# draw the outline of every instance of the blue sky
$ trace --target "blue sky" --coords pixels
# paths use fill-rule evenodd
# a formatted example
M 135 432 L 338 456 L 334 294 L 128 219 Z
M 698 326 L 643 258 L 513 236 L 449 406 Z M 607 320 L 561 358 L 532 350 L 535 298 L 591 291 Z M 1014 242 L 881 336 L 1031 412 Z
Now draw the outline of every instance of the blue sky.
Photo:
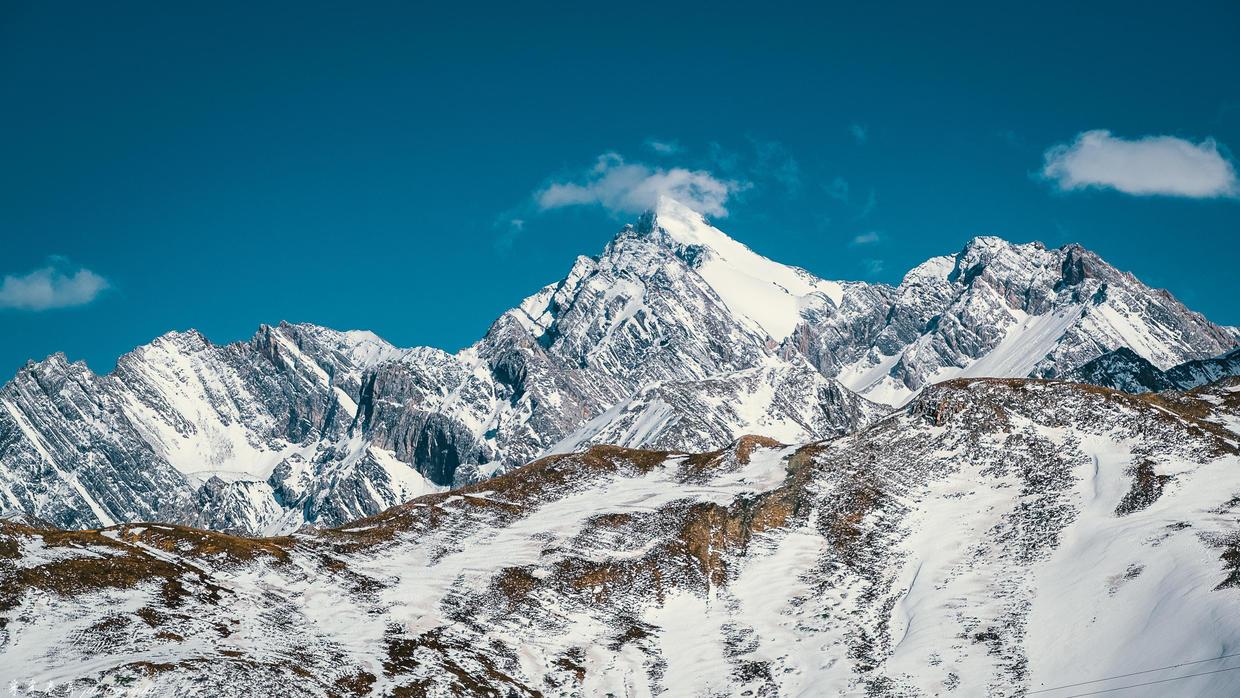
M 1240 201 L 1236 198 L 1232 147 L 1240 150 L 1240 5 L 1233 3 L 981 3 L 948 9 L 907 2 L 848 8 L 772 3 L 689 5 L 566 3 L 533 7 L 404 3 L 180 3 L 6 3 L 0 16 L 0 376 L 59 349 L 105 372 L 123 352 L 168 330 L 195 327 L 217 342 L 248 338 L 259 324 L 283 319 L 374 330 L 397 344 L 459 348 L 480 336 L 497 314 L 566 272 L 576 254 L 596 254 L 651 187 L 694 187 L 720 227 L 765 255 L 831 278 L 895 281 L 928 256 L 953 252 L 978 233 L 1056 245 L 1078 241 L 1221 323 L 1240 324 L 1236 268 L 1240 253 Z

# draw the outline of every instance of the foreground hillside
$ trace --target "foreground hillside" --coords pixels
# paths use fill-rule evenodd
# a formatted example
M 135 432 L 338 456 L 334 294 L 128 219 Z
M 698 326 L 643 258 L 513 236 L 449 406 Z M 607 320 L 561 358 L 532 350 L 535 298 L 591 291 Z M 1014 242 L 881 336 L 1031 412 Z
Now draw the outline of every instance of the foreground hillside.
M 963 379 L 929 387 L 897 413 L 855 434 L 798 447 L 747 437 L 718 452 L 694 454 L 602 447 L 546 458 L 484 483 L 421 498 L 338 529 L 254 540 L 159 523 L 70 532 L 47 529 L 30 520 L 0 523 L 0 683 L 23 695 L 120 694 L 150 690 L 150 695 L 980 695 L 1073 695 L 1056 687 L 1230 654 L 1240 642 L 1240 382 L 1235 379 L 1184 392 L 1136 396 L 1088 386 L 1029 380 Z M 1240 691 L 1240 672 L 1223 671 L 1125 692 L 1139 695 L 1233 695 Z M 1224 661 L 1074 688 L 1078 693 L 1226 667 Z

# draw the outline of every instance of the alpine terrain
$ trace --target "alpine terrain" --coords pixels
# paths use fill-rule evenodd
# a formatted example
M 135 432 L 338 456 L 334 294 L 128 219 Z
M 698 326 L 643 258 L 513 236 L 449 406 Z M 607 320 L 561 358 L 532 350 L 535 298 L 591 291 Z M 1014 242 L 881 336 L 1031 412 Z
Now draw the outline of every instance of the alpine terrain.
M 667 198 L 591 257 L 499 317 L 480 341 L 458 352 L 393 346 L 371 333 L 283 323 L 261 327 L 249 341 L 217 346 L 195 331 L 169 333 L 125 355 L 103 376 L 58 354 L 24 368 L 0 390 L 0 686 L 14 695 L 339 696 L 1065 696 L 1121 689 L 1140 695 L 1235 695 L 1240 683 L 1232 665 L 1240 633 L 1240 330 L 1218 326 L 1075 244 L 1057 249 L 984 237 L 912 269 L 898 286 L 828 281 L 762 257 Z
M 863 428 L 934 382 L 959 377 L 1064 377 L 1127 390 L 1187 388 L 1237 372 L 1236 349 L 1240 330 L 1220 327 L 1078 246 L 1048 249 L 1037 243 L 1016 245 L 991 237 L 974 238 L 958 253 L 932 259 L 909 272 L 899 286 L 827 281 L 760 256 L 712 226 L 692 210 L 666 197 L 634 226 L 625 227 L 597 257 L 579 257 L 563 280 L 545 287 L 499 317 L 479 342 L 454 354 L 431 348 L 398 349 L 371 333 L 283 323 L 261 327 L 249 341 L 217 346 L 195 331 L 169 333 L 123 356 L 104 376 L 59 354 L 27 365 L 0 390 L 0 514 L 24 514 L 66 529 L 94 529 L 128 522 L 157 521 L 246 534 L 286 534 L 307 525 L 337 526 L 423 495 L 485 480 L 545 455 L 578 451 L 597 444 L 694 451 L 714 450 L 750 433 L 792 444 L 831 438 Z

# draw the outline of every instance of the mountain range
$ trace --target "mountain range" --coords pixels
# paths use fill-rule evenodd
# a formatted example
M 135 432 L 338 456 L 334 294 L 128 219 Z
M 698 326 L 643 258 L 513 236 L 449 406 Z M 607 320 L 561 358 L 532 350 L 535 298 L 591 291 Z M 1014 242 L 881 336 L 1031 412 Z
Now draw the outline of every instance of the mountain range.
M 0 685 L 14 695 L 341 696 L 1031 696 L 1050 698 L 1123 690 L 1129 695 L 1236 695 L 1240 666 L 1228 665 L 1240 636 L 1240 418 L 1240 330 L 1216 325 L 1075 244 L 1055 249 L 983 236 L 909 271 L 898 286 L 824 280 L 756 254 L 683 205 L 667 199 L 567 273 L 499 317 L 480 341 L 458 352 L 393 346 L 372 333 L 284 323 L 261 326 L 250 340 L 217 346 L 196 331 L 171 332 L 125 355 L 103 376 L 59 354 L 27 365 L 0 390 Z
M 841 436 L 873 424 L 936 382 L 968 377 L 1059 378 L 1130 390 L 1187 389 L 1236 372 L 1240 329 L 1218 326 L 1075 244 L 1055 249 L 978 236 L 955 254 L 935 257 L 911 270 L 898 285 L 827 281 L 756 254 L 677 201 L 662 199 L 659 206 L 619 232 L 597 257 L 579 257 L 564 279 L 543 288 L 498 318 L 479 342 L 454 354 L 432 348 L 398 349 L 369 331 L 342 332 L 306 324 L 263 325 L 249 341 L 217 346 L 193 330 L 167 334 L 121 357 L 112 373 L 101 375 L 59 354 L 27 365 L 0 390 L 0 510 L 68 529 L 95 529 L 129 522 L 157 521 L 246 534 L 284 535 L 305 526 L 338 526 L 431 493 L 482 482 L 544 456 L 581 451 L 597 444 L 705 453 L 753 433 L 793 445 Z

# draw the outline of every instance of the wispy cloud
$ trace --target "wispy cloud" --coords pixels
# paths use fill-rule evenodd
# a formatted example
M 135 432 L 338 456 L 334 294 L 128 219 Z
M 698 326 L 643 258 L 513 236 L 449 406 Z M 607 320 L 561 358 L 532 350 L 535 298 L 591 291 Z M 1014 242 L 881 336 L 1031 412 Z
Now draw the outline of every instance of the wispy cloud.
M 851 211 L 850 221 L 857 223 L 869 218 L 876 208 L 877 204 L 877 191 L 871 188 L 865 195 L 863 200 L 853 188 L 845 178 L 836 175 L 829 183 L 823 185 L 823 191 L 832 199 L 836 200 L 842 205 L 846 212 Z M 869 242 L 878 242 L 877 233 L 866 233 L 854 239 L 852 244 L 865 244 Z M 875 236 L 873 240 L 864 239 L 868 236 Z
M 1092 188 L 1107 188 L 1138 196 L 1160 195 L 1194 198 L 1236 197 L 1240 192 L 1234 167 L 1211 137 L 1197 143 L 1171 136 L 1151 136 L 1130 140 L 1115 137 L 1107 130 L 1093 130 L 1079 134 L 1072 143 L 1056 145 L 1046 151 L 1042 175 L 1064 191 Z
M 741 155 L 734 151 L 724 147 L 721 143 L 711 141 L 708 147 L 710 164 L 717 171 L 729 176 L 735 176 L 741 168 Z
M 755 153 L 755 162 L 753 166 L 753 175 L 755 179 L 770 179 L 782 186 L 786 194 L 791 196 L 799 193 L 801 186 L 801 172 L 799 163 L 781 142 L 762 140 L 750 137 Z
M 824 191 L 830 197 L 841 202 L 848 202 L 850 194 L 850 186 L 848 181 L 842 177 L 836 175 L 829 184 L 824 185 Z
M 868 143 L 869 131 L 868 127 L 859 123 L 852 123 L 849 127 L 849 131 L 854 139 L 860 146 Z
M 749 187 L 747 182 L 719 178 L 705 170 L 693 170 L 680 167 L 664 168 L 626 162 L 619 154 L 613 152 L 600 155 L 594 166 L 573 181 L 554 182 L 535 193 L 535 201 L 541 211 L 577 205 L 599 205 L 613 213 L 638 213 L 653 207 L 661 195 L 667 195 L 707 215 L 723 217 L 729 214 L 726 205 L 730 196 Z
M 674 155 L 682 151 L 680 144 L 674 140 L 662 140 L 652 138 L 645 140 L 645 145 L 658 155 Z
M 866 199 L 859 212 L 854 216 L 853 221 L 859 221 L 868 218 L 873 212 L 877 205 L 877 195 L 875 189 L 870 189 Z
M 882 259 L 862 259 L 862 265 L 866 272 L 872 276 L 881 274 L 885 269 L 885 261 Z
M 517 217 L 511 211 L 500 215 L 495 219 L 493 227 L 499 232 L 493 241 L 495 250 L 502 253 L 510 251 L 525 229 L 526 222 L 523 218 Z
M 105 278 L 85 268 L 72 268 L 67 259 L 60 257 L 52 257 L 45 266 L 21 275 L 6 275 L 0 285 L 0 308 L 35 311 L 84 305 L 92 301 L 110 285 Z
M 857 246 L 872 245 L 880 242 L 881 238 L 880 233 L 876 231 L 868 231 L 854 236 L 851 241 L 852 246 Z

